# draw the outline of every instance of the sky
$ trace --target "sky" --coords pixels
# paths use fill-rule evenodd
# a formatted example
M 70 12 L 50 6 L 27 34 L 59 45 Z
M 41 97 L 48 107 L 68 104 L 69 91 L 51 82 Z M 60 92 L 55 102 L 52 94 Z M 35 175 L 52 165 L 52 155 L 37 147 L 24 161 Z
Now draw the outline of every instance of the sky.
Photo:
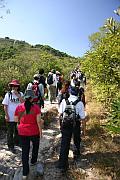
M 6 0 L 6 8 L 0 8 L 0 16 L 3 16 L 3 18 L 0 18 L 0 38 L 8 37 L 12 39 L 20 40 L 25 41 L 33 45 L 37 44 L 48 45 L 63 52 L 65 52 L 72 56 L 79 57 L 83 56 L 85 52 L 89 50 L 90 46 L 89 38 L 88 37 L 94 33 L 99 31 L 99 28 L 104 25 L 106 19 L 112 17 L 119 22 L 120 16 L 117 16 L 113 11 L 117 9 L 120 4 L 120 0 Z

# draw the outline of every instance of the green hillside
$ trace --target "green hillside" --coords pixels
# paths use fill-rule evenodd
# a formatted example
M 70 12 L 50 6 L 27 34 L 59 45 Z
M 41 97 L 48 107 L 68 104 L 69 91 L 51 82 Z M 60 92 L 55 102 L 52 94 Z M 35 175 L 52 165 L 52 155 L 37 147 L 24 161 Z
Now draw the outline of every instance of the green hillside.
M 35 45 L 36 46 L 31 45 L 24 41 L 20 41 L 12 39 L 8 38 L 10 37 L 6 37 L 4 38 L 0 38 L 0 95 L 3 95 L 3 93 L 9 81 L 14 78 L 19 79 L 22 85 L 23 91 L 25 87 L 25 86 L 28 82 L 32 80 L 33 75 L 38 72 L 38 70 L 42 67 L 45 71 L 46 76 L 50 69 L 54 68 L 54 69 L 58 70 L 64 74 L 65 74 L 66 78 L 69 76 L 69 72 L 78 64 L 79 60 L 65 53 L 58 50 L 56 50 L 51 47 L 47 45 L 44 46 L 39 44 Z

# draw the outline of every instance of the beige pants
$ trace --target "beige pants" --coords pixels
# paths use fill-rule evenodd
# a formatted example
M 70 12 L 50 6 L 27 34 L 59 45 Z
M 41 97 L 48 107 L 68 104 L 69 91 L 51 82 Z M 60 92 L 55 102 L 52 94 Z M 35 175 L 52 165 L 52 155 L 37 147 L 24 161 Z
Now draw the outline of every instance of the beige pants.
M 48 87 L 48 92 L 49 100 L 52 104 L 52 101 L 56 101 L 56 86 L 50 85 Z

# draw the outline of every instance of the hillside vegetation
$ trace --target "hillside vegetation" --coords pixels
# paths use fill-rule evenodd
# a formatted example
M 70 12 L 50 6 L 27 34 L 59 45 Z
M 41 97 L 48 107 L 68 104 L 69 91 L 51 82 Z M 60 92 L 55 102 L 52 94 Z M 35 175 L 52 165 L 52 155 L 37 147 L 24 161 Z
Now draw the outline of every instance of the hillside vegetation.
M 78 62 L 78 59 L 70 56 L 65 53 L 61 52 L 58 50 L 56 50 L 49 46 L 45 45 L 46 46 L 41 45 L 37 45 L 33 46 L 29 44 L 24 41 L 21 41 L 10 39 L 8 37 L 4 38 L 1 38 L 0 41 L 0 95 L 2 95 L 4 91 L 4 87 L 6 87 L 9 81 L 14 78 L 19 79 L 23 87 L 30 81 L 32 80 L 34 74 L 37 73 L 40 68 L 44 68 L 46 76 L 48 72 L 53 68 L 60 71 L 61 73 L 65 74 L 67 79 L 68 74 L 72 68 L 74 68 Z
M 29 44 L 24 41 L 20 41 L 12 39 L 8 37 L 4 38 L 0 38 L 0 100 L 2 101 L 3 97 L 5 93 L 8 89 L 8 83 L 13 79 L 17 79 L 20 81 L 21 85 L 21 89 L 24 93 L 27 84 L 33 80 L 33 75 L 38 72 L 41 67 L 45 70 L 45 75 L 47 75 L 50 70 L 54 68 L 54 69 L 59 70 L 68 80 L 69 76 L 69 72 L 77 65 L 79 60 L 76 58 L 70 56 L 65 53 L 61 52 L 58 50 L 56 50 L 49 46 L 37 45 L 33 46 Z M 3 125 L 4 119 L 4 114 L 2 106 L 0 104 L 0 129 Z
M 94 96 L 96 100 L 100 102 L 105 110 L 105 115 L 107 118 L 107 123 L 102 124 L 111 132 L 113 133 L 120 133 L 120 23 L 116 21 L 112 18 L 106 20 L 104 26 L 100 28 L 99 32 L 92 34 L 89 38 L 91 45 L 90 51 L 86 52 L 82 58 L 76 58 L 54 49 L 47 45 L 43 46 L 43 45 L 38 44 L 34 46 L 29 44 L 24 41 L 13 40 L 8 37 L 0 39 L 0 95 L 2 100 L 5 91 L 8 87 L 8 83 L 14 78 L 20 80 L 22 86 L 21 88 L 24 93 L 24 91 L 27 83 L 31 81 L 35 73 L 37 73 L 40 68 L 44 68 L 46 74 L 53 68 L 60 71 L 64 76 L 65 79 L 69 79 L 69 74 L 76 66 L 80 65 L 80 69 L 86 74 L 88 80 L 91 85 Z M 0 119 L 3 119 L 3 112 L 2 114 Z
M 100 27 L 100 31 L 93 34 L 89 37 L 91 44 L 91 51 L 87 52 L 83 59 L 82 64 L 82 68 L 85 72 L 86 74 L 89 78 L 92 85 L 92 91 L 94 94 L 97 100 L 102 103 L 102 107 L 106 109 L 106 113 L 108 120 L 107 126 L 106 127 L 112 132 L 116 133 L 120 133 L 120 23 L 117 22 L 111 18 L 106 21 L 105 25 L 101 28 Z

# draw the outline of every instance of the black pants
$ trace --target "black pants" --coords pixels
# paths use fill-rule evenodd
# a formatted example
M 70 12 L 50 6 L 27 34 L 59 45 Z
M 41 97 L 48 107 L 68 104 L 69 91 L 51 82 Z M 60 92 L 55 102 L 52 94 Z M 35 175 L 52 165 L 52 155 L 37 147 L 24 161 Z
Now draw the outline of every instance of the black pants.
M 14 148 L 14 145 L 18 145 L 19 143 L 19 138 L 17 128 L 17 123 L 15 122 L 8 122 L 7 125 L 7 143 L 9 148 Z
M 62 168 L 67 168 L 68 166 L 68 158 L 70 146 L 70 144 L 72 136 L 73 135 L 74 146 L 75 146 L 73 153 L 75 155 L 79 155 L 80 153 L 80 144 L 81 140 L 80 135 L 80 122 L 78 121 L 77 120 L 76 125 L 73 129 L 73 127 L 69 128 L 62 128 L 61 133 L 62 131 L 61 147 L 60 149 L 59 164 Z
M 21 137 L 22 153 L 22 157 L 23 171 L 23 175 L 26 176 L 28 175 L 29 171 L 29 157 L 30 145 L 30 141 L 32 141 L 32 146 L 33 144 L 32 151 L 32 155 L 31 162 L 33 165 L 36 161 L 37 162 L 38 155 L 39 145 L 40 137 L 38 136 L 19 136 Z

